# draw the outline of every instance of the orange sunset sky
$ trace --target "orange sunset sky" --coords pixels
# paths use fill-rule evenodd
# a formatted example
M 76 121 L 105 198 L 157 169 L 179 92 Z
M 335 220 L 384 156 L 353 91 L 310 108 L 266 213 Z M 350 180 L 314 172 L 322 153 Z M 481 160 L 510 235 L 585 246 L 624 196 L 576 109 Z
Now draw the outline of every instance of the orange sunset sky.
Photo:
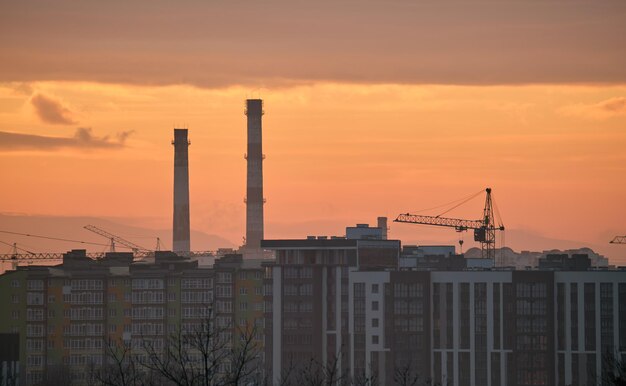
M 626 245 L 608 245 L 613 236 L 626 234 L 626 1 L 370 1 L 136 1 L 132 2 L 68 1 L 0 1 L 0 212 L 6 214 L 107 217 L 149 228 L 167 228 L 171 225 L 173 165 L 172 128 L 184 126 L 190 129 L 191 228 L 239 243 L 245 232 L 245 98 L 260 97 L 265 101 L 264 154 L 266 238 L 294 238 L 314 234 L 342 234 L 344 226 L 436 206 L 491 187 L 508 231 L 506 244 L 518 251 L 590 246 L 618 264 L 626 264 Z M 459 236 L 452 231 L 392 223 L 390 236 L 408 243 L 456 243 Z M 479 218 L 483 205 L 481 198 L 449 215 L 464 218 Z M 12 237 L 0 235 L 0 241 L 13 242 Z M 470 234 L 463 236 L 472 247 Z

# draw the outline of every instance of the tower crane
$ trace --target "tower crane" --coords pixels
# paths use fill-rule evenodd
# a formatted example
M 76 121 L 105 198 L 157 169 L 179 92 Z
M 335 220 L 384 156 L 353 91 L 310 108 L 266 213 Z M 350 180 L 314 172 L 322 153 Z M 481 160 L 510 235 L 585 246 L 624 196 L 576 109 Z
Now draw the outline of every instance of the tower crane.
M 17 263 L 21 263 L 25 262 L 31 264 L 36 261 L 45 261 L 55 263 L 63 260 L 64 253 L 49 252 L 37 253 L 18 247 L 16 243 L 8 243 L 0 240 L 0 244 L 4 244 L 12 248 L 11 253 L 5 254 L 0 254 L 0 263 L 9 261 Z M 154 257 L 155 251 L 149 250 L 112 234 L 94 226 L 86 226 L 85 228 L 103 236 L 115 243 L 120 244 L 132 249 L 134 258 L 137 259 Z M 0 230 L 0 234 L 7 234 L 28 237 L 60 241 L 82 245 L 111 246 L 106 244 L 94 242 L 43 235 L 31 234 L 5 230 Z M 217 251 L 192 251 L 178 256 L 183 256 L 191 258 L 206 256 L 216 256 Z M 106 257 L 106 253 L 98 252 L 99 253 L 87 252 L 86 257 L 96 260 L 98 260 Z M 157 238 L 157 245 L 156 250 L 160 252 L 161 246 L 160 238 Z
M 469 220 L 436 216 L 431 216 L 407 213 L 398 215 L 394 222 L 396 222 L 447 227 L 452 227 L 458 232 L 466 231 L 470 229 L 474 230 L 474 241 L 480 242 L 481 248 L 481 254 L 482 258 L 490 259 L 495 262 L 496 231 L 504 231 L 505 229 L 499 217 L 496 225 L 496 221 L 490 187 L 485 190 L 486 196 L 482 219 L 478 220 Z M 475 195 L 455 206 L 452 209 L 468 201 Z
M 615 236 L 613 240 L 610 241 L 611 244 L 626 244 L 626 236 Z
M 148 252 L 149 250 L 136 244 L 108 232 L 95 226 L 91 225 L 87 225 L 83 228 L 88 230 L 101 236 L 105 237 L 110 240 L 111 244 L 111 252 L 115 252 L 115 243 L 120 244 L 125 246 L 131 249 L 134 253 L 141 252 Z

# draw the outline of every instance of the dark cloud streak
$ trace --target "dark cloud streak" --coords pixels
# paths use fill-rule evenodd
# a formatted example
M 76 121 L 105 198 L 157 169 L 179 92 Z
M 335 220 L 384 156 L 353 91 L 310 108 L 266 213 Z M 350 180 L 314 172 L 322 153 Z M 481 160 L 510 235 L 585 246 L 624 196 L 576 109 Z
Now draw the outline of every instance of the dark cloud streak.
M 36 94 L 31 99 L 31 103 L 40 119 L 46 123 L 68 125 L 75 124 L 76 122 L 72 117 L 72 113 L 67 107 L 63 106 L 61 102 L 42 94 Z
M 57 137 L 27 134 L 7 132 L 0 131 L 0 152 L 27 150 L 54 151 L 70 148 L 87 150 L 92 149 L 117 149 L 125 147 L 126 140 L 133 131 L 125 131 L 116 134 L 115 139 L 108 135 L 100 137 L 93 135 L 91 128 L 78 128 L 73 137 Z
M 626 113 L 626 97 L 617 97 L 602 102 L 597 105 L 606 112 L 618 114 L 622 113 Z
M 281 86 L 319 81 L 370 83 L 443 84 L 626 83 L 626 51 L 624 47 L 626 4 L 623 0 L 608 0 L 600 2 L 560 0 L 546 2 L 507 0 L 498 1 L 406 0 L 385 1 L 305 2 L 286 0 L 259 2 L 228 1 L 223 2 L 189 1 L 178 3 L 159 1 L 111 2 L 77 2 L 61 0 L 33 7 L 19 1 L 4 7 L 5 17 L 0 16 L 0 43 L 6 56 L 0 63 L 0 81 L 72 80 L 157 85 L 190 84 L 202 87 L 249 86 Z

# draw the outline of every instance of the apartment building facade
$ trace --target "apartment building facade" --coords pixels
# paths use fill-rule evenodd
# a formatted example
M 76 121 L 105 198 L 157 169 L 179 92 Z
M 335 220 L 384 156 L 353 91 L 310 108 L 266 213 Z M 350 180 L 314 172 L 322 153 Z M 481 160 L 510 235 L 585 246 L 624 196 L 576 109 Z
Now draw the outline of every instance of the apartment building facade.
M 60 375 L 78 384 L 89 382 L 90 368 L 101 366 L 107 359 L 107 344 L 129 345 L 139 360 L 145 359 L 147 347 L 159 351 L 170 336 L 178 331 L 195 331 L 204 324 L 222 322 L 223 338 L 233 341 L 239 336 L 238 324 L 254 325 L 255 320 L 262 319 L 262 276 L 259 263 L 243 262 L 240 255 L 216 259 L 215 267 L 199 267 L 197 262 L 180 257 L 170 252 L 157 252 L 153 262 L 133 262 L 132 253 L 112 253 L 97 261 L 87 258 L 84 250 L 76 250 L 65 254 L 62 265 L 54 266 L 35 266 L 21 267 L 0 276 L 0 302 L 7 311 L 7 317 L 0 319 L 0 332 L 19 334 L 20 384 L 33 385 Z M 255 344 L 262 346 L 263 336 L 255 336 Z M 221 286 L 230 286 L 228 291 L 221 288 L 218 296 L 216 281 Z M 236 297 L 237 290 L 251 295 Z M 246 307 L 238 305 L 245 301 Z M 241 313 L 237 308 L 247 309 Z
M 336 368 L 338 378 L 343 379 L 348 376 L 351 366 L 351 342 L 349 334 L 349 320 L 350 298 L 349 275 L 351 270 L 362 269 L 392 269 L 396 267 L 400 251 L 400 242 L 396 240 L 331 238 L 321 237 L 310 237 L 302 240 L 262 240 L 262 247 L 275 252 L 275 262 L 265 263 L 265 362 L 268 376 L 275 383 L 280 383 L 292 367 L 312 360 L 324 366 L 330 365 Z
M 382 384 L 392 384 L 399 371 L 417 374 L 449 386 L 601 385 L 611 368 L 607 367 L 607 355 L 626 360 L 626 271 L 549 271 L 531 270 L 416 271 L 379 272 L 356 271 L 350 273 L 350 334 L 353 358 L 352 372 L 375 372 Z

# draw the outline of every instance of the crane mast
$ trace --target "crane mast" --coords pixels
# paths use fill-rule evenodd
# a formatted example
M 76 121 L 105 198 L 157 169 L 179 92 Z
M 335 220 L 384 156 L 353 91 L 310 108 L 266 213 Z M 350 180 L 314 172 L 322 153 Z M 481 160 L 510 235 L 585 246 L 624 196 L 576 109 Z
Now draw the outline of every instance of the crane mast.
M 496 231 L 504 231 L 505 227 L 501 224 L 496 224 L 491 193 L 491 188 L 486 188 L 486 196 L 482 219 L 478 220 L 470 220 L 435 216 L 431 216 L 412 214 L 408 213 L 399 215 L 393 222 L 396 222 L 447 227 L 455 228 L 456 232 L 466 231 L 470 229 L 474 229 L 474 240 L 480 243 L 481 247 L 481 255 L 483 258 L 490 259 L 495 262 Z
M 493 204 L 491 196 L 491 188 L 486 188 L 486 195 L 485 204 L 483 212 L 483 225 L 479 228 L 474 230 L 474 240 L 480 242 L 481 248 L 481 253 L 483 258 L 490 259 L 495 262 L 496 230 L 504 230 L 504 226 L 496 227 L 493 209 Z

